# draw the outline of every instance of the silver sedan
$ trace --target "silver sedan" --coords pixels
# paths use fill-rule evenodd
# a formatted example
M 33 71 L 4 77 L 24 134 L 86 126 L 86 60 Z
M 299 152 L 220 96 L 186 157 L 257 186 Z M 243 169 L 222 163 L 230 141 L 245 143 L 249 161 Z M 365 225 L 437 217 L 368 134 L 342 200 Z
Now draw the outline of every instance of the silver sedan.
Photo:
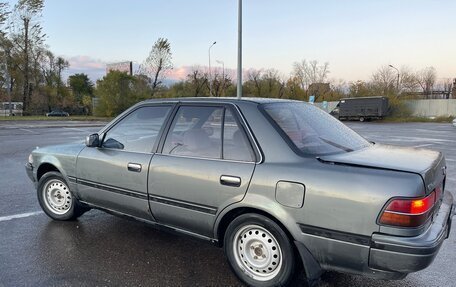
M 139 103 L 123 113 L 96 134 L 89 135 L 85 144 L 71 144 L 39 148 L 33 151 L 26 166 L 29 177 L 36 184 L 38 200 L 45 213 L 54 220 L 73 220 L 92 208 L 134 218 L 168 230 L 178 231 L 213 243 L 223 248 L 234 273 L 246 284 L 254 286 L 282 286 L 290 283 L 298 273 L 304 272 L 309 284 L 316 283 L 323 271 L 330 270 L 358 274 L 380 279 L 402 279 L 408 274 L 425 268 L 432 262 L 449 233 L 454 212 L 453 197 L 445 188 L 446 176 L 445 157 L 438 151 L 390 146 L 369 142 L 331 116 L 314 106 L 296 101 L 267 99 L 187 98 L 185 99 L 151 100 Z

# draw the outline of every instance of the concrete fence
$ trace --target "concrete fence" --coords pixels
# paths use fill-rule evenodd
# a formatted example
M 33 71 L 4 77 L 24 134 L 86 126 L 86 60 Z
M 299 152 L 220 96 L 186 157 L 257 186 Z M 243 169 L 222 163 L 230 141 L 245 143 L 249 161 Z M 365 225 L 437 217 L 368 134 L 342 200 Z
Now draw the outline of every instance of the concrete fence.
M 413 116 L 422 117 L 430 117 L 451 116 L 456 117 L 456 99 L 432 99 L 428 100 L 406 100 L 405 102 L 411 111 Z M 315 103 L 315 105 L 327 111 L 327 112 L 331 112 L 335 108 L 338 103 L 338 101 L 327 102 L 327 108 L 325 109 L 322 102 Z
M 414 116 L 429 117 L 452 116 L 456 116 L 456 99 L 432 99 L 428 100 L 409 100 L 405 102 L 409 108 Z

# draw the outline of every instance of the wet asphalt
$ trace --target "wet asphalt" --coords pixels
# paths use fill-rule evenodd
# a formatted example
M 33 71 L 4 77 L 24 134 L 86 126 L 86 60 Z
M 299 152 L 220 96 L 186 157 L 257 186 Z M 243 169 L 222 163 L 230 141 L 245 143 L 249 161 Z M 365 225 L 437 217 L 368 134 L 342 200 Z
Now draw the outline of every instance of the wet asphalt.
M 0 286 L 228 286 L 240 286 L 241 284 L 229 269 L 222 250 L 206 242 L 181 235 L 160 231 L 146 224 L 110 215 L 93 209 L 74 222 L 56 222 L 41 213 L 33 186 L 23 169 L 29 153 L 37 146 L 82 141 L 86 135 L 98 131 L 101 123 L 68 123 L 50 126 L 43 123 L 24 123 L 0 122 Z M 349 123 L 347 124 L 371 141 L 408 146 L 415 146 L 440 150 L 447 158 L 448 174 L 447 189 L 456 194 L 456 128 L 448 124 L 414 123 L 399 124 Z M 456 226 L 449 239 L 445 241 L 434 263 L 423 271 L 411 274 L 403 281 L 378 281 L 358 276 L 327 272 L 322 279 L 320 286 L 456 286 Z M 305 285 L 303 281 L 297 281 L 296 285 Z M 13 219 L 15 215 L 25 216 Z

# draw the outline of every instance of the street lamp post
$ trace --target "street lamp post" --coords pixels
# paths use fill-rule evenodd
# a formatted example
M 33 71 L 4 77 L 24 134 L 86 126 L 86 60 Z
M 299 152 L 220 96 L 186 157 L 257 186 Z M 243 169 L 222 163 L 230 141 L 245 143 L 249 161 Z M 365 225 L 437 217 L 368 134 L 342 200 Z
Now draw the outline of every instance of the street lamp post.
M 216 43 L 216 41 L 214 41 L 209 47 L 208 51 L 209 61 L 209 92 L 211 97 L 213 96 L 212 93 L 212 84 L 211 67 L 211 59 L 210 55 L 211 55 L 210 53 L 211 49 Z
M 242 95 L 242 0 L 238 0 L 238 47 L 237 78 L 237 99 L 241 99 Z
M 225 75 L 224 62 L 220 60 L 216 60 L 216 62 L 222 65 L 222 93 L 224 93 L 225 85 Z
M 397 95 L 399 95 L 399 88 L 400 74 L 399 70 L 397 68 L 390 64 L 389 67 L 390 67 L 396 70 L 397 72 L 397 81 L 396 85 L 397 91 Z

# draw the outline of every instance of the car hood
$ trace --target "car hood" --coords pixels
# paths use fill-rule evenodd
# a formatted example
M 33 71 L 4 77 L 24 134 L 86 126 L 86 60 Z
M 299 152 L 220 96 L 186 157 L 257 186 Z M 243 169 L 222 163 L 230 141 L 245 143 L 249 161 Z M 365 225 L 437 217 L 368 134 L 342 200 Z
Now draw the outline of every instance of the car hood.
M 323 156 L 318 159 L 327 163 L 340 164 L 397 171 L 419 174 L 422 178 L 426 188 L 427 193 L 432 191 L 435 187 L 443 181 L 446 171 L 445 160 L 441 152 L 424 149 L 386 145 L 380 144 L 374 144 L 369 147 L 359 150 L 351 152 L 332 155 Z

